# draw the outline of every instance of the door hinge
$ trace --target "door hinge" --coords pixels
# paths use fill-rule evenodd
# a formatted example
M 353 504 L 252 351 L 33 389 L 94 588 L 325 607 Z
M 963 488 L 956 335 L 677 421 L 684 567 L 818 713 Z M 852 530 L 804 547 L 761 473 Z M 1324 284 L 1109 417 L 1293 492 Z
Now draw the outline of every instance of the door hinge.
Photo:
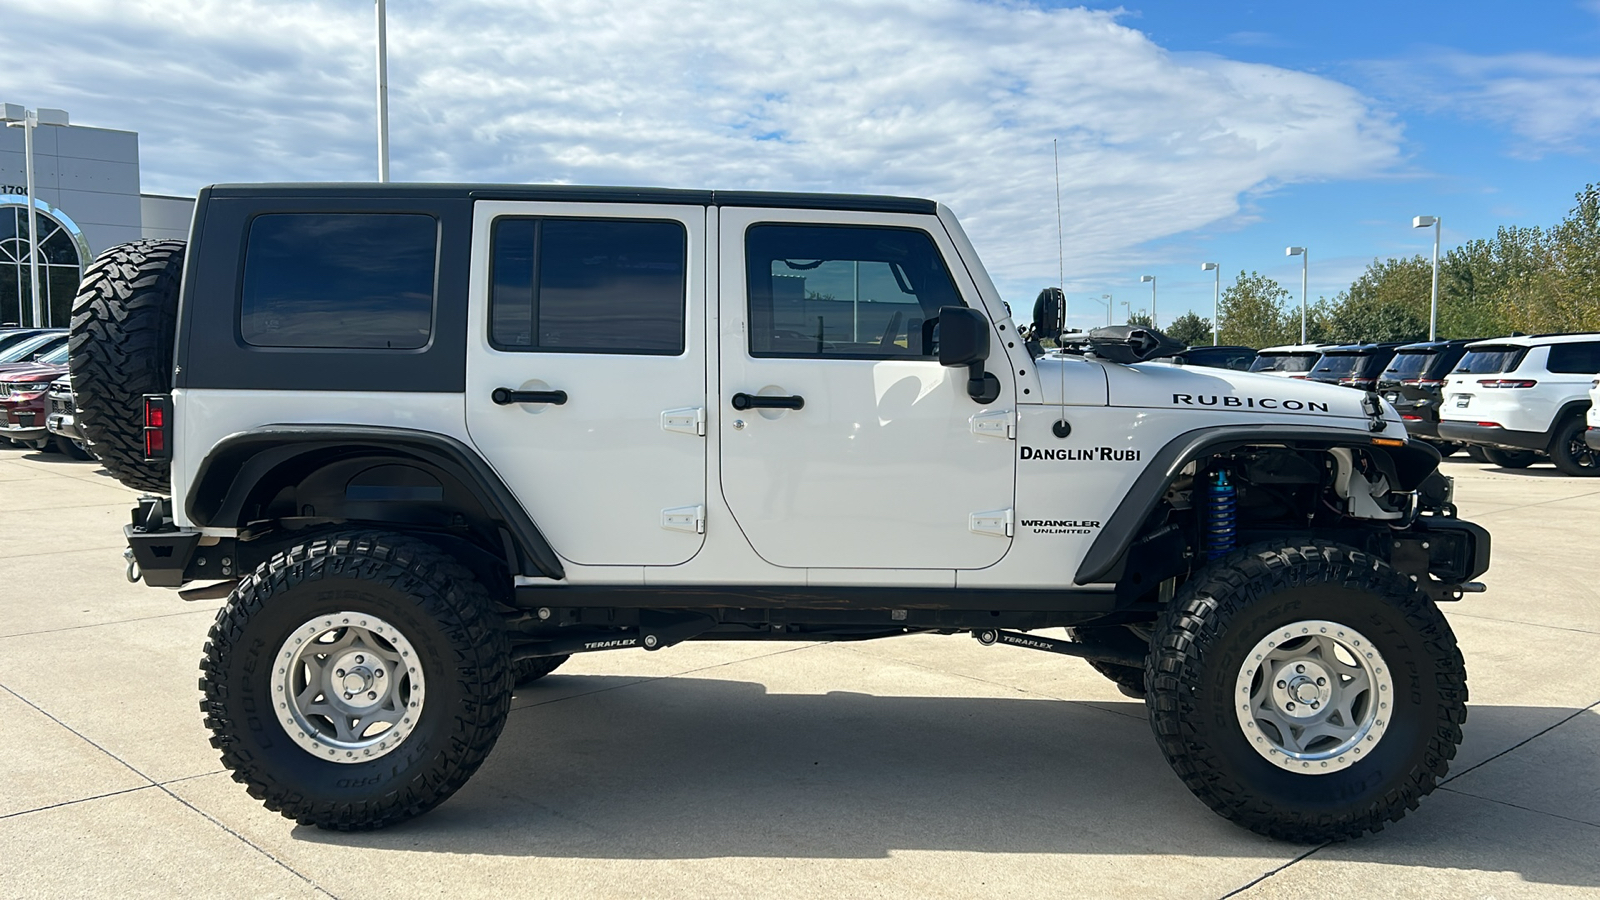
M 707 414 L 705 407 L 697 407 L 668 410 L 661 413 L 661 426 L 664 431 L 688 434 L 703 437 L 706 433 Z
M 1012 537 L 1014 532 L 1014 522 L 1013 509 L 1008 509 L 973 513 L 969 515 L 969 530 L 975 533 L 1004 537 Z
M 705 534 L 705 505 L 699 505 L 662 509 L 662 516 L 661 525 L 664 529 L 697 534 Z
M 969 418 L 970 431 L 977 435 L 1014 440 L 1016 436 L 1015 418 L 1012 410 L 997 410 L 974 414 Z

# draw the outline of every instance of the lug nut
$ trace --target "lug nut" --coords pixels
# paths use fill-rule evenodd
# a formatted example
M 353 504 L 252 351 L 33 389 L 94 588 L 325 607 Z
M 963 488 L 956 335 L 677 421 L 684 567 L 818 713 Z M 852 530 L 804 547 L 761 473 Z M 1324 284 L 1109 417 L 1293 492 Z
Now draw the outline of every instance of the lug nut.
M 343 694 L 344 698 L 348 700 L 353 699 L 353 694 L 348 692 Z
M 1276 686 L 1280 689 L 1285 689 L 1287 686 L 1286 681 L 1282 680 L 1279 680 Z
M 1320 708 L 1320 705 L 1318 701 L 1313 701 L 1309 704 L 1314 711 Z
M 376 699 L 378 695 L 374 692 L 368 691 L 368 699 Z
M 1296 666 L 1296 673 L 1305 673 L 1305 667 L 1302 663 Z M 361 660 L 358 656 L 358 662 Z
M 359 664 L 364 662 L 364 656 L 358 654 L 355 658 L 355 662 Z
M 1296 705 L 1293 701 L 1286 703 L 1286 710 L 1295 710 Z
M 344 669 L 336 669 L 336 677 L 342 677 L 346 674 Z
M 374 677 L 380 678 L 384 676 L 384 672 L 381 668 L 374 671 Z
M 1318 686 L 1326 686 L 1327 682 L 1326 678 L 1319 677 L 1316 681 Z

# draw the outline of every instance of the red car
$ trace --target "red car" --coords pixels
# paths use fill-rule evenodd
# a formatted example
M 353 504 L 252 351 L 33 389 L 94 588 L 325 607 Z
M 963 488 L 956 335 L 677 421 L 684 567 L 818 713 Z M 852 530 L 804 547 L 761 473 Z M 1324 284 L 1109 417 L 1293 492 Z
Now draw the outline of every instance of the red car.
M 48 394 L 52 383 L 67 372 L 67 347 L 63 345 L 31 364 L 23 367 L 8 367 L 0 373 L 0 436 L 41 451 L 52 445 L 52 437 L 47 428 Z

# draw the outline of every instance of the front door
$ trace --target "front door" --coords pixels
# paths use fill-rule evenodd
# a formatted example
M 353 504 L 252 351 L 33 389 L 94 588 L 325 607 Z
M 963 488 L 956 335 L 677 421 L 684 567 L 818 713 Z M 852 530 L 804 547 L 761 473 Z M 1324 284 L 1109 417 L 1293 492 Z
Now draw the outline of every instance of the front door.
M 467 429 L 474 442 L 566 561 L 590 565 L 673 565 L 690 559 L 703 543 L 706 451 L 705 429 L 705 207 L 605 204 L 478 202 L 475 209 L 467 388 Z
M 941 368 L 933 351 L 931 322 L 943 305 L 981 306 L 962 266 L 936 218 L 927 216 L 723 208 L 719 227 L 721 468 L 723 493 L 741 529 L 763 559 L 785 567 L 975 569 L 998 562 L 1010 545 L 1008 522 L 1014 483 L 1014 443 L 1006 436 L 1016 403 L 1012 372 L 998 349 L 988 365 L 1003 385 L 997 401 L 981 406 L 967 394 L 967 370 Z

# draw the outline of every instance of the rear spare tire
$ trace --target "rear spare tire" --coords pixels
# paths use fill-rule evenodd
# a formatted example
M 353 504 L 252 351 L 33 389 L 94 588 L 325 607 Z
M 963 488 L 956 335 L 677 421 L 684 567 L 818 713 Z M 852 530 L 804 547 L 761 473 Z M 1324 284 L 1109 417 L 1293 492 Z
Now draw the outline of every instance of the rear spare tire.
M 171 390 L 178 301 L 186 243 L 169 240 L 139 240 L 106 250 L 89 266 L 74 302 L 69 343 L 69 364 L 78 411 L 77 424 L 108 471 L 122 483 L 134 489 L 165 494 L 170 491 L 169 464 L 165 461 L 146 462 L 143 439 L 143 395 Z

